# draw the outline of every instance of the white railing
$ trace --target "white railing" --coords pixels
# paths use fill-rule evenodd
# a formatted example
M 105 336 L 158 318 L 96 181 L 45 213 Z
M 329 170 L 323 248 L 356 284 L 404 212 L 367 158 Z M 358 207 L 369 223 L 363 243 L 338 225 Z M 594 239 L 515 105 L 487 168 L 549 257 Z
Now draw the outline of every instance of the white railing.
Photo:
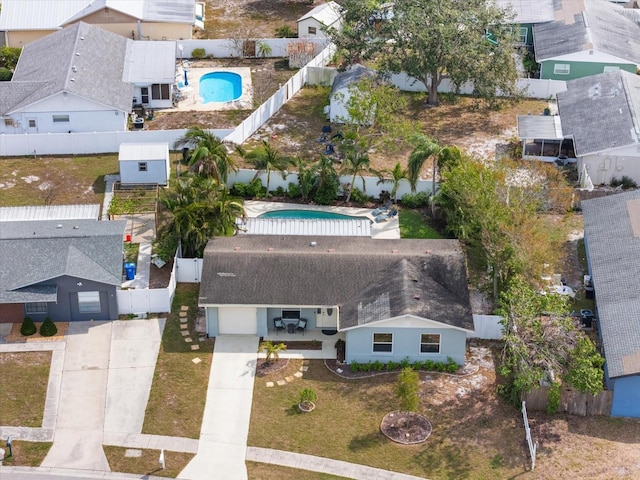
M 176 274 L 177 265 L 176 258 L 173 267 L 168 286 L 166 288 L 152 289 L 140 289 L 116 290 L 119 314 L 122 315 L 135 314 L 160 313 L 171 312 L 171 308 L 177 283 Z
M 280 110 L 280 108 L 300 90 L 307 82 L 309 74 L 309 68 L 326 65 L 335 53 L 335 45 L 329 44 L 315 57 L 306 65 L 302 68 L 265 102 L 240 124 L 234 130 L 234 131 L 225 137 L 224 141 L 239 145 L 243 143 L 276 113 Z
M 188 129 L 178 129 L 174 130 L 141 130 L 106 132 L 47 133 L 41 134 L 0 134 L 0 156 L 70 155 L 81 155 L 118 152 L 121 143 L 142 143 L 167 142 L 172 150 L 175 141 L 186 133 Z M 232 129 L 219 129 L 211 131 L 221 139 L 230 133 Z
M 532 439 L 531 434 L 526 407 L 526 402 L 522 400 L 522 412 L 524 424 L 525 428 L 526 438 L 528 445 L 531 458 L 531 470 L 533 471 L 535 467 L 536 454 L 537 448 L 537 443 L 534 443 Z

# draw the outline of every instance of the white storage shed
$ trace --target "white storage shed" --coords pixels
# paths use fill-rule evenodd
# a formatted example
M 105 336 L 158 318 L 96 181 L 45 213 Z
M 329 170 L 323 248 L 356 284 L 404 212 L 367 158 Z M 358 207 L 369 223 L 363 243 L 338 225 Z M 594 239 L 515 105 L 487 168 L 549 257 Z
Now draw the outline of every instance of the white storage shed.
M 170 165 L 169 148 L 168 143 L 121 143 L 119 151 L 119 163 L 121 182 L 123 184 L 152 184 L 167 185 L 170 177 Z

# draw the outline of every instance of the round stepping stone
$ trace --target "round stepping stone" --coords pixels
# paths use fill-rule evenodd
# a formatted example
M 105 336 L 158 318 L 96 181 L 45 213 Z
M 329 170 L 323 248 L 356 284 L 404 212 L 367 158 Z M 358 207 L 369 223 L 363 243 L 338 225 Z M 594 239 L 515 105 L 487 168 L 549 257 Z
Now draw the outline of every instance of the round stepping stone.
M 192 338 L 188 337 L 184 337 L 186 338 L 184 339 L 186 343 L 192 343 L 193 339 L 192 341 Z

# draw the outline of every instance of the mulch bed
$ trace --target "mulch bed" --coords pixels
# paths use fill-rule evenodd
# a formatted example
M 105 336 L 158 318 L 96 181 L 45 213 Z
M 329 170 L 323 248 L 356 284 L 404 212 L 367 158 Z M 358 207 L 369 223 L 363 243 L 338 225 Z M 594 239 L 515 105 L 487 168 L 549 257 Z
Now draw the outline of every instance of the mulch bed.
M 263 359 L 258 359 L 256 369 L 256 376 L 263 377 L 283 369 L 288 365 L 290 359 L 279 359 L 274 361 L 268 362 Z
M 326 367 L 342 378 L 353 379 L 373 377 L 378 375 L 392 373 L 399 373 L 401 368 L 389 371 L 385 370 L 379 371 L 353 372 L 347 363 L 340 363 L 334 359 L 326 359 L 324 362 Z M 420 373 L 437 374 L 442 374 L 452 376 L 465 376 L 474 373 L 478 371 L 478 367 L 479 366 L 467 363 L 455 373 L 420 370 L 416 370 Z
M 387 414 L 383 419 L 380 427 L 383 434 L 393 441 L 399 443 L 407 445 L 421 443 L 427 440 L 432 431 L 432 426 L 427 418 L 414 412 L 402 411 L 395 411 Z
M 69 326 L 69 322 L 53 322 L 57 328 L 57 332 L 55 335 L 48 337 L 41 336 L 39 332 L 42 322 L 34 322 L 37 329 L 37 331 L 34 335 L 28 336 L 23 336 L 20 331 L 22 324 L 17 322 L 13 324 L 11 333 L 5 339 L 7 343 L 17 343 L 40 342 L 63 341 Z
M 322 342 L 316 341 L 283 341 L 287 348 L 287 350 L 322 350 Z

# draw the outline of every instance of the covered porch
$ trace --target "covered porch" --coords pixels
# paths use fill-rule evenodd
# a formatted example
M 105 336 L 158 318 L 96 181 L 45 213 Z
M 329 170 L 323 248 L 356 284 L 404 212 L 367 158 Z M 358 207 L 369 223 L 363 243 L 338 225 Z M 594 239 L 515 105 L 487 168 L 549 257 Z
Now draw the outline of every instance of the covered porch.
M 559 115 L 545 115 L 541 116 L 529 115 L 518 115 L 517 120 L 518 137 L 522 142 L 522 159 L 545 161 L 550 163 L 554 162 L 558 164 L 575 163 L 576 159 L 573 149 L 573 142 L 569 139 L 565 139 L 563 134 Z
M 279 358 L 329 359 L 336 359 L 336 351 L 335 344 L 338 339 L 346 340 L 346 332 L 338 332 L 332 335 L 322 334 L 322 330 L 314 329 L 305 331 L 303 336 L 301 332 L 291 334 L 270 328 L 267 334 L 261 338 L 265 341 L 270 341 L 274 343 L 289 342 L 321 342 L 321 349 L 317 350 L 301 349 L 289 348 L 284 352 L 279 353 Z M 260 352 L 259 358 L 264 358 L 265 354 Z

